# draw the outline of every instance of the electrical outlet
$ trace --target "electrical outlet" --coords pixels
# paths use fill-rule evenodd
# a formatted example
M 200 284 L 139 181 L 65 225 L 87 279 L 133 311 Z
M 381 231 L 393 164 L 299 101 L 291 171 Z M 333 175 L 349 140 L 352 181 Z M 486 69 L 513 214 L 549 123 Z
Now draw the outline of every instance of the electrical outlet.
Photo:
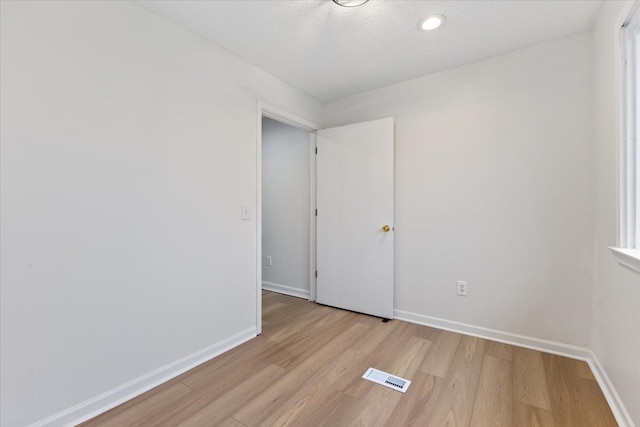
M 272 256 L 266 256 L 266 265 L 268 266 L 272 266 Z
M 467 296 L 468 285 L 466 281 L 458 281 L 457 284 L 457 295 L 462 296 Z

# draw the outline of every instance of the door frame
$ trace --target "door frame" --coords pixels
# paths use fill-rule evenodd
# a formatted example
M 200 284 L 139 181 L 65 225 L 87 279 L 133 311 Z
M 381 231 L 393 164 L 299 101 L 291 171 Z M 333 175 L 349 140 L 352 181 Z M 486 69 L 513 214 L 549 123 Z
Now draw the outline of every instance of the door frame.
M 316 132 L 320 127 L 314 123 L 292 114 L 287 111 L 258 100 L 257 105 L 257 114 L 256 163 L 256 180 L 257 186 L 256 209 L 256 335 L 260 335 L 262 331 L 262 200 L 262 118 L 267 117 L 293 127 L 306 130 L 310 132 L 309 145 L 309 181 L 310 187 L 309 196 L 309 271 L 310 301 L 316 301 L 316 281 L 315 277 L 316 265 L 316 223 L 315 219 L 316 199 L 316 158 L 315 154 L 316 142 Z

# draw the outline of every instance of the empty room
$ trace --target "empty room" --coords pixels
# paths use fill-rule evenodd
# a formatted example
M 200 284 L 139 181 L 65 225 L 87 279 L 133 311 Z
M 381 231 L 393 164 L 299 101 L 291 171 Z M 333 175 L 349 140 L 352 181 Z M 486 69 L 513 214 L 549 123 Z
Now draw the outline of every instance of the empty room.
M 580 426 L 640 427 L 640 0 L 114 0 L 42 1 L 0 0 L 0 423 L 1 427 L 108 426 Z

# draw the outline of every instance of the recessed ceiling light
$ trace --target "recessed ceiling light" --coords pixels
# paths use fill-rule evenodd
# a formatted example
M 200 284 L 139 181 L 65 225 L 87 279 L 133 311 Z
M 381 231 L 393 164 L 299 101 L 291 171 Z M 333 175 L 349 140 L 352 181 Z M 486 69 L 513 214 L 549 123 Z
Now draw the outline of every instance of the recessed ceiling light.
M 334 2 L 335 3 L 341 6 L 346 7 L 353 7 L 360 6 L 367 2 L 369 0 L 333 0 Z
M 446 21 L 446 17 L 443 15 L 432 15 L 427 17 L 420 21 L 419 26 L 420 30 L 428 31 L 433 30 L 439 27 Z

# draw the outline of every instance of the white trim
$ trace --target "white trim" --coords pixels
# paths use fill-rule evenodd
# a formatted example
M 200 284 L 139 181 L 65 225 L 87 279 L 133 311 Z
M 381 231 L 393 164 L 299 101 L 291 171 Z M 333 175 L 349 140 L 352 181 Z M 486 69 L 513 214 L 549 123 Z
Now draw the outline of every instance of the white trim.
M 481 338 L 567 357 L 584 361 L 588 363 L 609 405 L 616 420 L 620 427 L 634 427 L 633 422 L 623 403 L 595 354 L 590 349 L 532 337 L 472 325 L 400 310 L 393 310 L 396 319 L 457 333 Z
M 262 117 L 268 117 L 291 126 L 307 130 L 313 134 L 320 126 L 281 109 L 258 100 L 257 104 L 256 127 L 256 187 L 257 191 L 256 198 L 256 331 L 259 336 L 262 331 L 262 259 Z M 314 281 L 309 284 L 313 288 L 315 282 L 315 215 L 314 220 L 310 225 L 310 248 L 314 247 L 310 252 L 310 266 L 309 278 L 313 277 Z M 315 212 L 315 158 L 313 164 L 313 174 L 310 169 L 310 214 Z M 315 150 L 315 134 L 310 139 L 310 144 Z
M 640 249 L 626 249 L 622 248 L 610 247 L 609 249 L 611 250 L 613 255 L 620 264 L 636 272 L 640 272 Z
M 316 250 L 316 220 L 317 222 L 316 210 L 317 206 L 316 201 L 316 142 L 316 133 L 311 131 L 310 136 L 309 161 L 309 176 L 310 180 L 309 205 L 309 264 L 310 268 L 309 273 L 309 285 L 310 289 L 309 300 L 315 303 L 316 299 L 316 271 L 317 267 Z
M 270 282 L 262 281 L 262 289 L 283 294 L 291 296 L 305 299 L 309 300 L 310 294 L 309 290 L 302 289 L 274 283 Z
M 123 403 L 207 361 L 255 337 L 256 333 L 255 327 L 251 327 L 215 344 L 173 362 L 83 402 L 30 425 L 30 427 L 61 426 L 75 426 Z
M 262 283 L 262 128 L 263 106 L 262 101 L 257 101 L 256 150 L 256 206 L 255 210 L 256 214 L 256 299 L 256 330 L 258 336 L 262 333 L 262 293 L 261 289 Z
M 640 189 L 640 167 L 638 143 L 640 123 L 637 118 L 637 111 L 640 100 L 640 83 L 637 79 L 638 65 L 636 32 L 640 27 L 640 2 L 634 2 L 625 15 L 625 22 L 621 26 L 616 44 L 620 54 L 619 75 L 620 117 L 620 134 L 618 152 L 619 159 L 618 170 L 619 181 L 618 186 L 618 211 L 619 217 L 617 245 L 622 248 L 631 249 L 640 249 L 640 226 L 637 222 L 640 208 L 640 197 L 638 193 Z
M 545 340 L 511 333 L 477 326 L 399 310 L 395 310 L 395 317 L 400 320 L 423 325 L 467 335 L 518 346 L 553 354 L 564 356 L 585 361 L 589 359 L 589 348 L 574 346 L 553 341 Z
M 307 120 L 297 116 L 277 107 L 265 103 L 261 101 L 258 101 L 258 106 L 260 114 L 260 118 L 263 116 L 268 117 L 280 122 L 296 128 L 300 128 L 312 132 L 314 132 L 319 129 L 319 126 Z

